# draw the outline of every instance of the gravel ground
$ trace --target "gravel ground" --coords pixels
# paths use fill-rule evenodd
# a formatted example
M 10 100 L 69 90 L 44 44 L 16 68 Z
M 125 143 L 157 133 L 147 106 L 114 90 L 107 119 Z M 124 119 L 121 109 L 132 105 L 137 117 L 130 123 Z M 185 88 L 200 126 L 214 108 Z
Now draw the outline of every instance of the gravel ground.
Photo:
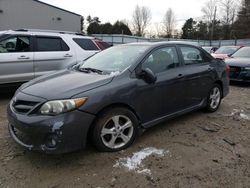
M 147 131 L 127 150 L 115 153 L 99 153 L 90 146 L 86 150 L 63 155 L 53 156 L 26 151 L 14 143 L 10 137 L 7 130 L 6 107 L 10 99 L 12 94 L 5 94 L 0 96 L 0 187 L 46 187 L 50 188 L 63 187 L 135 187 L 238 187 L 250 187 L 250 96 L 250 86 L 237 86 L 233 85 L 231 89 L 230 93 L 223 101 L 220 108 L 216 113 L 210 114 L 198 111 L 161 124 Z

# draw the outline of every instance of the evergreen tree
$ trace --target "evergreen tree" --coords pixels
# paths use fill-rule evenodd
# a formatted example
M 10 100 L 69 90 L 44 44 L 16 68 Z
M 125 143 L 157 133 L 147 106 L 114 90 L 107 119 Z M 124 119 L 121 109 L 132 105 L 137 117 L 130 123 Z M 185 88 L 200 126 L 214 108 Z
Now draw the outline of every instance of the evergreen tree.
M 244 0 L 242 3 L 240 10 L 238 13 L 238 17 L 233 27 L 233 33 L 230 34 L 234 36 L 234 37 L 241 38 L 250 38 L 250 0 Z

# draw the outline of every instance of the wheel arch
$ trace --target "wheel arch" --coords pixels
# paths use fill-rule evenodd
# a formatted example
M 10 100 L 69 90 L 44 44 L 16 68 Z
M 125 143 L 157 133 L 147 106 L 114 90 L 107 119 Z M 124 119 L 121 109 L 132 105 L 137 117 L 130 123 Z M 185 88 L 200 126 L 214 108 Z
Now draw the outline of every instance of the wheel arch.
M 223 82 L 220 80 L 215 81 L 214 83 L 219 85 L 221 88 L 222 96 L 224 96 L 223 87 Z

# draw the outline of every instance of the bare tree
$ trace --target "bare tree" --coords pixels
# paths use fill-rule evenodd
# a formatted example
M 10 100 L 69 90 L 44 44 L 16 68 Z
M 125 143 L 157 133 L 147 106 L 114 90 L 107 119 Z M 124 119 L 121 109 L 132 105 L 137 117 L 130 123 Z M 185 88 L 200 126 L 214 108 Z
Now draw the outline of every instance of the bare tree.
M 236 17 L 237 5 L 235 1 L 236 0 L 221 0 L 220 2 L 220 6 L 221 20 L 223 24 L 228 25 L 232 25 Z
M 215 14 L 218 2 L 218 0 L 208 0 L 207 2 L 206 0 L 204 7 L 200 10 L 202 11 L 204 15 L 203 16 L 206 20 L 207 23 L 210 24 L 213 22 L 215 16 L 216 19 L 216 15 Z
M 172 37 L 173 32 L 175 28 L 176 20 L 175 15 L 172 9 L 170 7 L 166 12 L 163 19 L 163 26 L 165 33 L 166 36 L 170 38 L 171 37 Z
M 133 13 L 132 18 L 132 22 L 137 36 L 143 36 L 145 34 L 145 30 L 146 28 L 149 24 L 151 20 L 151 12 L 149 8 L 144 6 L 141 6 L 141 7 L 137 5 Z

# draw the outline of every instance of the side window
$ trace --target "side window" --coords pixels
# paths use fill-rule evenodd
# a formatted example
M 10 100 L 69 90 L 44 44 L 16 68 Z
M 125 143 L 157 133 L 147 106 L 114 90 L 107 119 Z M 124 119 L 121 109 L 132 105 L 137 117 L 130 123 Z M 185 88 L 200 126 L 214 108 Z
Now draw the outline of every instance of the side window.
M 50 37 L 36 37 L 37 45 L 37 49 L 35 50 L 40 52 L 55 51 L 69 51 L 69 48 L 65 42 L 60 38 L 54 37 L 56 38 Z
M 166 48 L 162 48 L 155 51 L 150 55 L 149 56 L 142 65 L 142 69 L 146 69 L 147 68 L 151 69 L 154 73 L 158 73 L 166 71 L 166 70 L 174 68 L 179 66 L 180 64 L 178 58 L 177 52 L 175 48 L 176 47 L 164 47 Z
M 181 52 L 184 60 L 185 65 L 196 64 L 204 63 L 205 62 L 202 55 L 202 52 L 196 48 L 192 47 L 180 47 Z
M 72 40 L 82 48 L 82 49 L 90 51 L 95 50 L 93 51 L 99 50 L 98 48 L 91 39 L 75 38 Z
M 1 41 L 0 42 L 0 53 L 5 53 L 22 52 L 29 52 L 30 50 L 30 37 L 24 36 L 15 36 L 8 38 Z

